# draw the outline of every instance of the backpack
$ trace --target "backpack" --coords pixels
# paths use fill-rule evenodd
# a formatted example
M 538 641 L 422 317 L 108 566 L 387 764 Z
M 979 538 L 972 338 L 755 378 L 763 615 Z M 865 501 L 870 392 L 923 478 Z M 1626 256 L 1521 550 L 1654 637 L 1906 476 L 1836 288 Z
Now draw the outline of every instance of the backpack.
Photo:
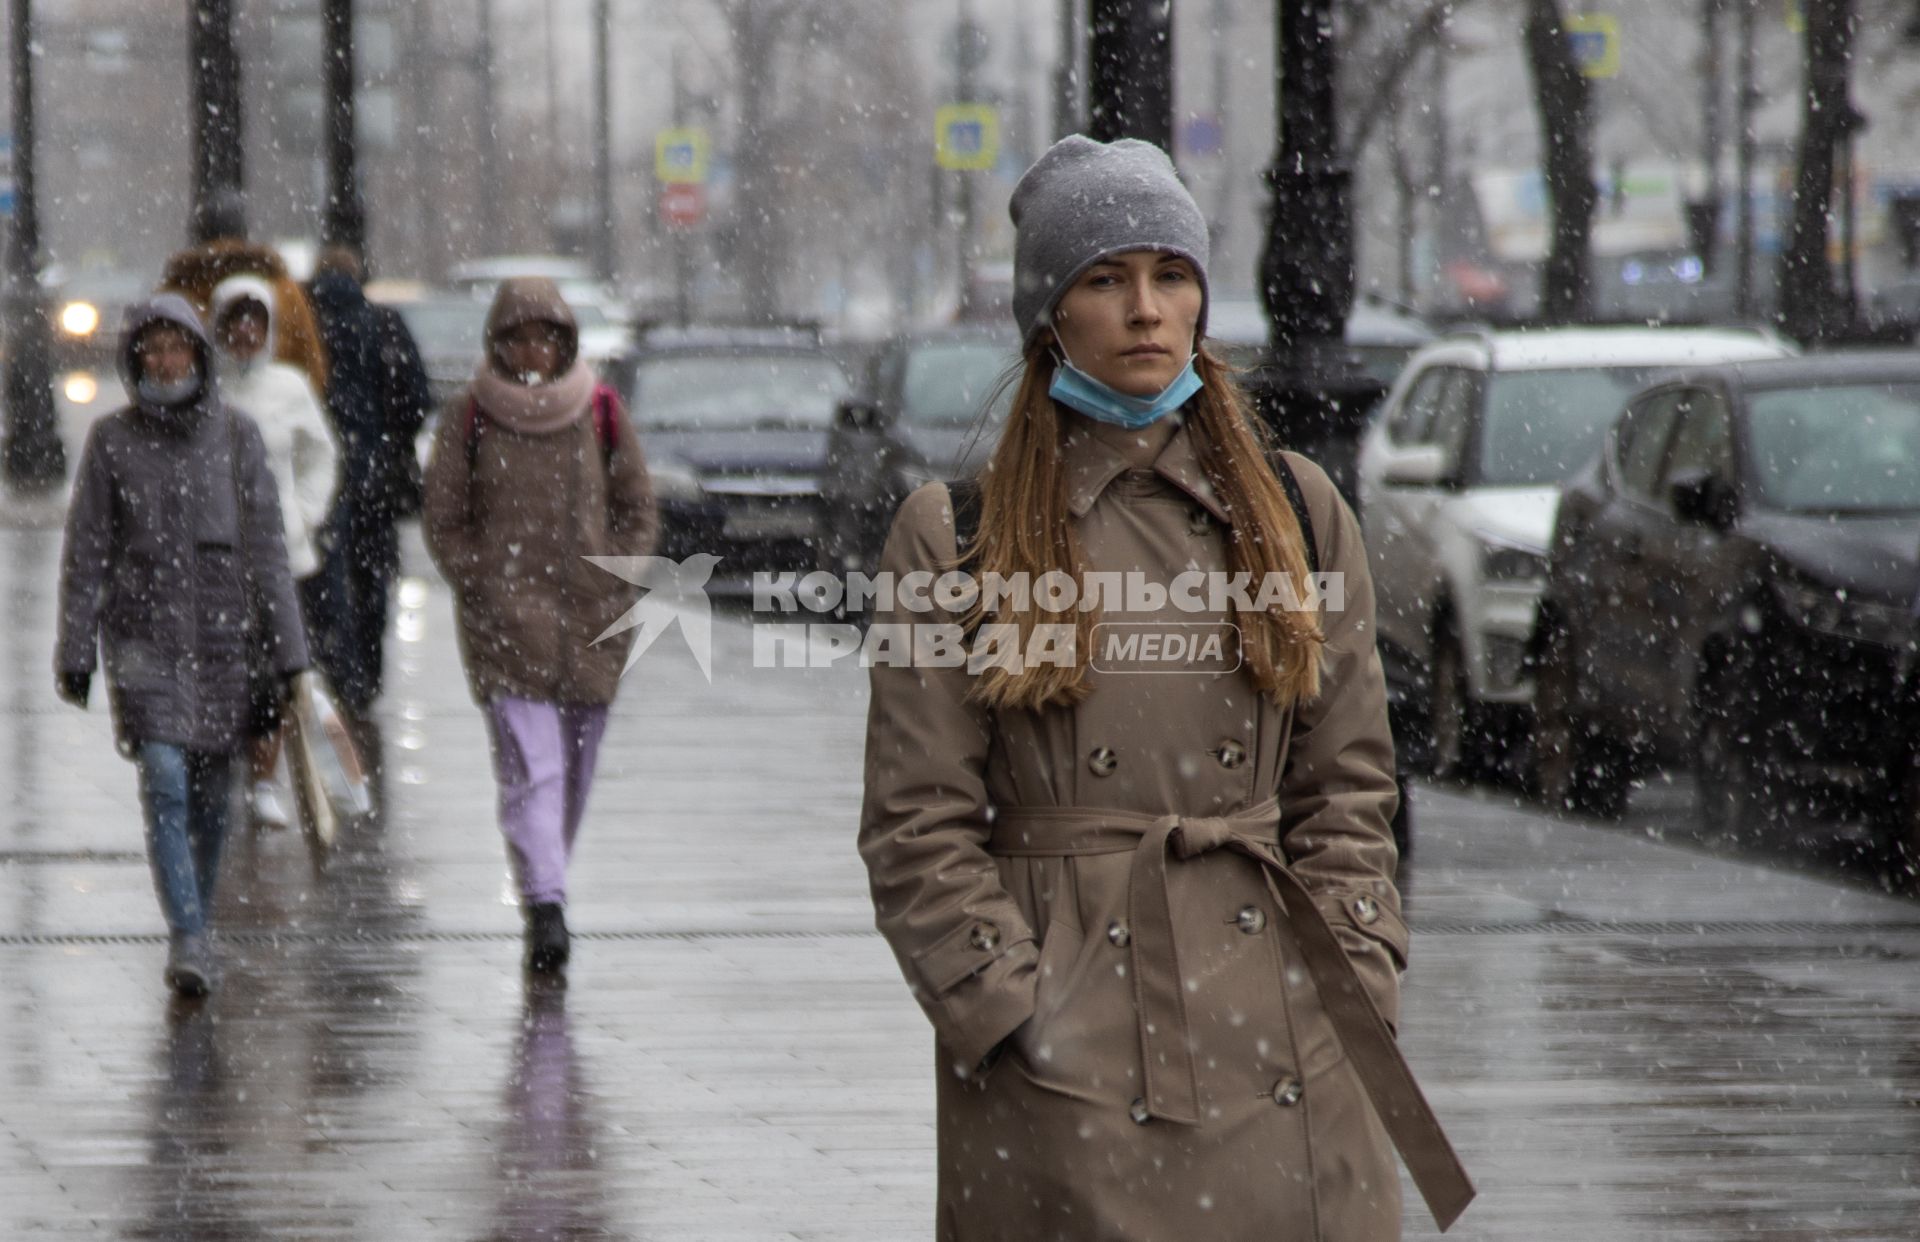
M 597 384 L 591 398 L 591 411 L 596 439 L 601 449 L 605 461 L 609 464 L 618 440 L 620 422 L 617 397 L 611 388 L 604 384 Z M 464 438 L 469 472 L 471 475 L 481 427 L 485 420 L 475 398 L 469 396 L 464 415 Z
M 1287 496 L 1302 532 L 1309 572 L 1318 575 L 1319 565 L 1315 534 L 1307 504 L 1296 475 L 1279 450 L 1275 449 L 1268 456 L 1269 464 Z M 957 547 L 963 549 L 972 542 L 978 530 L 981 504 L 981 489 L 977 478 L 967 478 L 948 481 Z

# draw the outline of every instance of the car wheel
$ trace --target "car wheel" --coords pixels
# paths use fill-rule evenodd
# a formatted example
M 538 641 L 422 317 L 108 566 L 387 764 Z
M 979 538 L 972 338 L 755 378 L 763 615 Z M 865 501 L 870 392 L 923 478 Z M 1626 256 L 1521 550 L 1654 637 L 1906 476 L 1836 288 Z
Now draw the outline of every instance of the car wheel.
M 1533 787 L 1549 809 L 1615 819 L 1624 811 L 1630 777 L 1625 759 L 1581 709 L 1580 676 L 1574 637 L 1565 625 L 1553 625 L 1538 666 L 1530 750 Z
M 1480 774 L 1485 747 L 1483 723 L 1470 696 L 1464 658 L 1459 641 L 1447 626 L 1438 629 L 1431 659 L 1427 729 L 1433 774 L 1446 779 L 1471 780 Z
M 1698 826 L 1708 836 L 1730 841 L 1755 830 L 1772 817 L 1778 802 L 1767 769 L 1748 730 L 1741 723 L 1737 706 L 1720 700 L 1719 694 L 1710 694 L 1697 719 L 1695 743 L 1695 772 Z

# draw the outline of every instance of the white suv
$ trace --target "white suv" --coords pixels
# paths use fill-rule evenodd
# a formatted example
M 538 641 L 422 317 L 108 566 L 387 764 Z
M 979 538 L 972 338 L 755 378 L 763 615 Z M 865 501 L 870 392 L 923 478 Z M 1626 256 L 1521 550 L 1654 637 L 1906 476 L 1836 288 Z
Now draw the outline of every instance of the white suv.
M 1378 600 L 1378 635 L 1396 708 L 1396 724 L 1415 764 L 1443 774 L 1473 775 L 1500 757 L 1510 739 L 1524 736 L 1533 690 L 1524 659 L 1546 570 L 1546 553 L 1564 480 L 1590 460 L 1628 397 L 1661 370 L 1695 364 L 1775 358 L 1793 352 L 1791 345 L 1767 333 L 1733 329 L 1651 328 L 1563 328 L 1446 337 L 1415 353 L 1373 415 L 1359 452 L 1357 488 Z

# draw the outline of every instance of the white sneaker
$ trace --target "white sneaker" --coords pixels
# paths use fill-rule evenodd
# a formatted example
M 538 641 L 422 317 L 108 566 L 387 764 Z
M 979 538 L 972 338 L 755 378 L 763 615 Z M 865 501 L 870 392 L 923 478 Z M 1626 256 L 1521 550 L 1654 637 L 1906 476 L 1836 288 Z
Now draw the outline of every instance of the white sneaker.
M 291 822 L 281 802 L 278 791 L 270 781 L 256 781 L 253 785 L 250 800 L 252 817 L 258 826 L 274 828 L 285 828 Z

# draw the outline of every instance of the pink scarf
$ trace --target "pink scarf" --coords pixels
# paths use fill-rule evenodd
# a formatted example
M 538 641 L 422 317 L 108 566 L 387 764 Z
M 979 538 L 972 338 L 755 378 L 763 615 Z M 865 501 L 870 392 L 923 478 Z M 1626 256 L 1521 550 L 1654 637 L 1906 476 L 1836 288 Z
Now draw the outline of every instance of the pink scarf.
M 472 393 L 482 412 L 511 431 L 523 434 L 540 435 L 558 432 L 577 422 L 588 411 L 597 379 L 585 362 L 577 359 L 568 371 L 551 382 L 538 385 L 523 385 L 498 373 L 490 359 L 481 364 L 472 382 Z

